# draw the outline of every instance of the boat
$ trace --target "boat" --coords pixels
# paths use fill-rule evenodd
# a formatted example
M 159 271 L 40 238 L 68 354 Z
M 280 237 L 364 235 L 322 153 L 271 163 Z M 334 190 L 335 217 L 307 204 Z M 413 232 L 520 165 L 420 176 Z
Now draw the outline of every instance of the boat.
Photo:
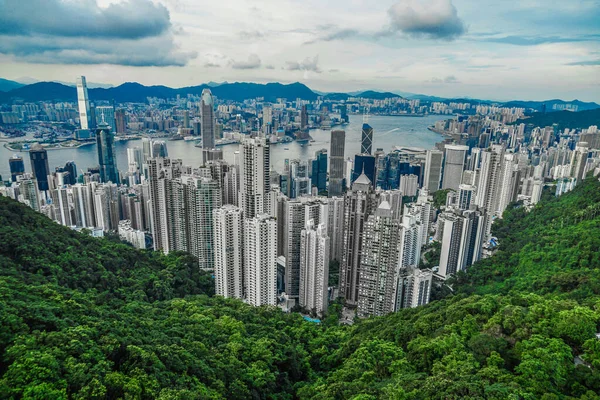
M 287 147 L 285 147 L 284 150 L 289 150 L 289 148 Z

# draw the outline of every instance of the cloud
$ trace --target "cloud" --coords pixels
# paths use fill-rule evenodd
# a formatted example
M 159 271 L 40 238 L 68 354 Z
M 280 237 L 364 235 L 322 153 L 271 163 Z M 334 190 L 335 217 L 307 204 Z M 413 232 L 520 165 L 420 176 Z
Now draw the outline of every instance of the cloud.
M 270 65 L 265 65 L 265 69 L 267 69 L 272 70 L 276 68 L 274 66 L 269 64 Z
M 481 39 L 481 41 L 499 43 L 521 46 L 532 46 L 549 43 L 558 43 L 581 42 L 599 40 L 593 36 L 569 37 L 547 36 L 526 36 L 508 35 L 510 36 L 498 37 L 492 37 Z
M 286 69 L 292 71 L 309 71 L 319 73 L 322 71 L 318 66 L 318 54 L 316 56 L 312 58 L 308 57 L 301 61 L 286 61 Z
M 0 34 L 7 35 L 30 35 L 37 34 L 66 37 L 119 38 L 134 39 L 160 35 L 168 30 L 171 26 L 169 12 L 164 6 L 147 0 L 129 0 L 111 4 L 107 7 L 103 8 L 99 6 L 96 0 L 71 1 L 55 0 L 4 0 L 0 20 Z
M 565 64 L 565 65 L 572 66 L 600 66 L 600 59 L 596 59 L 598 60 L 588 60 L 576 62 L 573 62 Z
M 148 0 L 126 0 L 101 8 L 95 0 L 64 1 L 58 0 L 34 0 L 28 1 L 0 0 L 3 5 L 0 15 L 0 54 L 12 55 L 19 61 L 43 64 L 110 64 L 130 66 L 183 66 L 197 56 L 196 52 L 182 52 L 176 44 L 174 31 L 168 10 L 163 6 Z
M 460 81 L 453 75 L 449 75 L 442 79 L 437 77 L 432 78 L 429 82 L 431 83 L 435 83 L 439 84 L 443 83 L 448 84 L 456 83 L 460 83 Z
M 134 40 L 94 40 L 87 38 L 62 38 L 43 36 L 32 37 L 24 36 L 0 36 L 0 53 L 13 55 L 19 60 L 32 63 L 47 64 L 112 64 L 130 66 L 185 66 L 190 59 L 196 58 L 197 52 L 181 52 L 174 43 L 172 36 L 168 35 L 161 36 Z
M 221 66 L 222 65 L 214 63 L 208 62 L 203 65 L 206 68 L 220 68 Z
M 257 30 L 252 30 L 254 31 L 240 31 L 238 34 L 239 37 L 244 40 L 256 40 L 265 37 L 265 34 Z
M 390 33 L 402 32 L 411 36 L 438 39 L 452 40 L 464 34 L 467 30 L 466 26 L 458 14 L 456 9 L 450 0 L 400 0 L 387 11 L 391 21 Z
M 261 61 L 257 54 L 250 54 L 247 60 L 245 61 L 239 61 L 231 60 L 231 67 L 235 69 L 255 69 L 260 68 L 261 64 Z
M 327 33 L 306 42 L 303 44 L 311 44 L 319 42 L 327 42 L 337 40 L 342 40 L 350 38 L 359 36 L 360 32 L 356 29 L 342 29 L 331 32 Z M 332 28 L 326 25 L 325 30 Z

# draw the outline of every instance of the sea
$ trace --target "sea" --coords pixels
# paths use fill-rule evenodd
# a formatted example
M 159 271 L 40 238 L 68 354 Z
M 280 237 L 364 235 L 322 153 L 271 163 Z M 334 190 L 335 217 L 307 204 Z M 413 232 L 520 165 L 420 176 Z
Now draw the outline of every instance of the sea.
M 373 128 L 373 153 L 378 148 L 382 148 L 386 153 L 393 150 L 395 146 L 414 147 L 425 149 L 432 149 L 437 142 L 444 140 L 441 135 L 426 129 L 445 117 L 438 115 L 420 117 L 386 116 L 370 116 L 368 122 Z M 314 158 L 315 152 L 324 148 L 329 150 L 330 130 L 314 129 L 309 132 L 314 142 L 299 143 L 295 142 L 274 144 L 271 148 L 271 164 L 276 171 L 283 172 L 285 159 L 293 159 L 308 160 Z M 49 170 L 54 171 L 55 167 L 64 166 L 67 161 L 74 161 L 80 172 L 86 171 L 88 167 L 98 166 L 96 145 L 92 144 L 73 149 L 64 149 L 48 150 Z M 201 165 L 201 149 L 196 147 L 193 141 L 167 141 L 168 154 L 170 158 L 182 159 L 185 165 L 195 167 Z M 363 121 L 363 115 L 350 115 L 349 124 L 332 127 L 336 130 L 346 130 L 345 157 L 351 157 L 360 152 L 361 133 Z M 4 180 L 10 179 L 10 173 L 8 160 L 14 154 L 20 154 L 24 159 L 26 172 L 32 172 L 27 152 L 16 153 L 3 147 L 4 143 L 0 143 L 0 174 Z M 127 169 L 127 148 L 134 147 L 142 147 L 141 140 L 115 141 L 115 150 L 117 158 L 117 167 L 124 173 Z M 234 152 L 238 150 L 238 144 L 222 146 L 225 161 L 233 162 Z

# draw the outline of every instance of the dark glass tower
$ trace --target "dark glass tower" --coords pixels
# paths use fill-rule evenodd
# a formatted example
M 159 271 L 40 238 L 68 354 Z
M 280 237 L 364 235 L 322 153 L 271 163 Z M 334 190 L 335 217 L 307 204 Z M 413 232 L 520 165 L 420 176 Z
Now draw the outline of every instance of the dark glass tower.
M 42 145 L 36 144 L 31 149 L 29 153 L 30 157 L 32 172 L 37 181 L 38 185 L 38 189 L 41 191 L 45 191 L 49 190 L 48 176 L 49 172 L 49 167 L 48 160 L 47 151 L 40 146 Z
M 372 153 L 373 132 L 373 128 L 368 124 L 364 123 L 362 127 L 361 151 L 361 154 L 367 154 L 371 155 Z
M 321 149 L 315 153 L 316 158 L 312 162 L 312 176 L 311 174 L 312 186 L 317 187 L 319 193 L 327 190 L 327 173 L 328 163 L 327 161 L 328 153 L 326 149 Z
M 102 182 L 108 182 L 119 183 L 119 176 L 116 163 L 114 144 L 114 137 L 112 132 L 110 126 L 103 121 L 98 126 L 96 133 L 96 138 L 99 164 L 100 174 L 100 178 Z
M 9 159 L 9 165 L 11 174 L 11 178 L 12 182 L 16 182 L 17 178 L 17 176 L 22 175 L 25 171 L 24 163 L 23 158 L 17 155 L 15 155 Z
M 354 167 L 352 175 L 352 182 L 354 182 L 360 175 L 364 173 L 368 177 L 372 184 L 376 182 L 375 167 L 375 157 L 371 155 L 365 154 L 355 155 L 354 163 Z

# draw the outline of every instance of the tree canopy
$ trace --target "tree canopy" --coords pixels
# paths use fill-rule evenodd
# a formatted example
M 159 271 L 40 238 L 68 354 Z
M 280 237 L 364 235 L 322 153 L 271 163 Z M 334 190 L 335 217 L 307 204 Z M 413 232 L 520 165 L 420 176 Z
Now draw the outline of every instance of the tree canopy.
M 335 399 L 600 399 L 600 341 L 595 337 L 600 319 L 600 182 L 588 178 L 572 192 L 558 198 L 546 197 L 530 213 L 515 203 L 493 227 L 501 245 L 496 255 L 479 262 L 449 282 L 455 293 L 428 305 L 358 322 L 351 326 L 338 325 L 333 314 L 320 325 L 304 321 L 299 314 L 286 314 L 273 307 L 254 308 L 239 301 L 214 297 L 212 275 L 200 272 L 194 258 L 184 253 L 163 254 L 137 250 L 112 238 L 97 239 L 67 229 L 15 201 L 0 197 L 0 398 L 47 399 Z

